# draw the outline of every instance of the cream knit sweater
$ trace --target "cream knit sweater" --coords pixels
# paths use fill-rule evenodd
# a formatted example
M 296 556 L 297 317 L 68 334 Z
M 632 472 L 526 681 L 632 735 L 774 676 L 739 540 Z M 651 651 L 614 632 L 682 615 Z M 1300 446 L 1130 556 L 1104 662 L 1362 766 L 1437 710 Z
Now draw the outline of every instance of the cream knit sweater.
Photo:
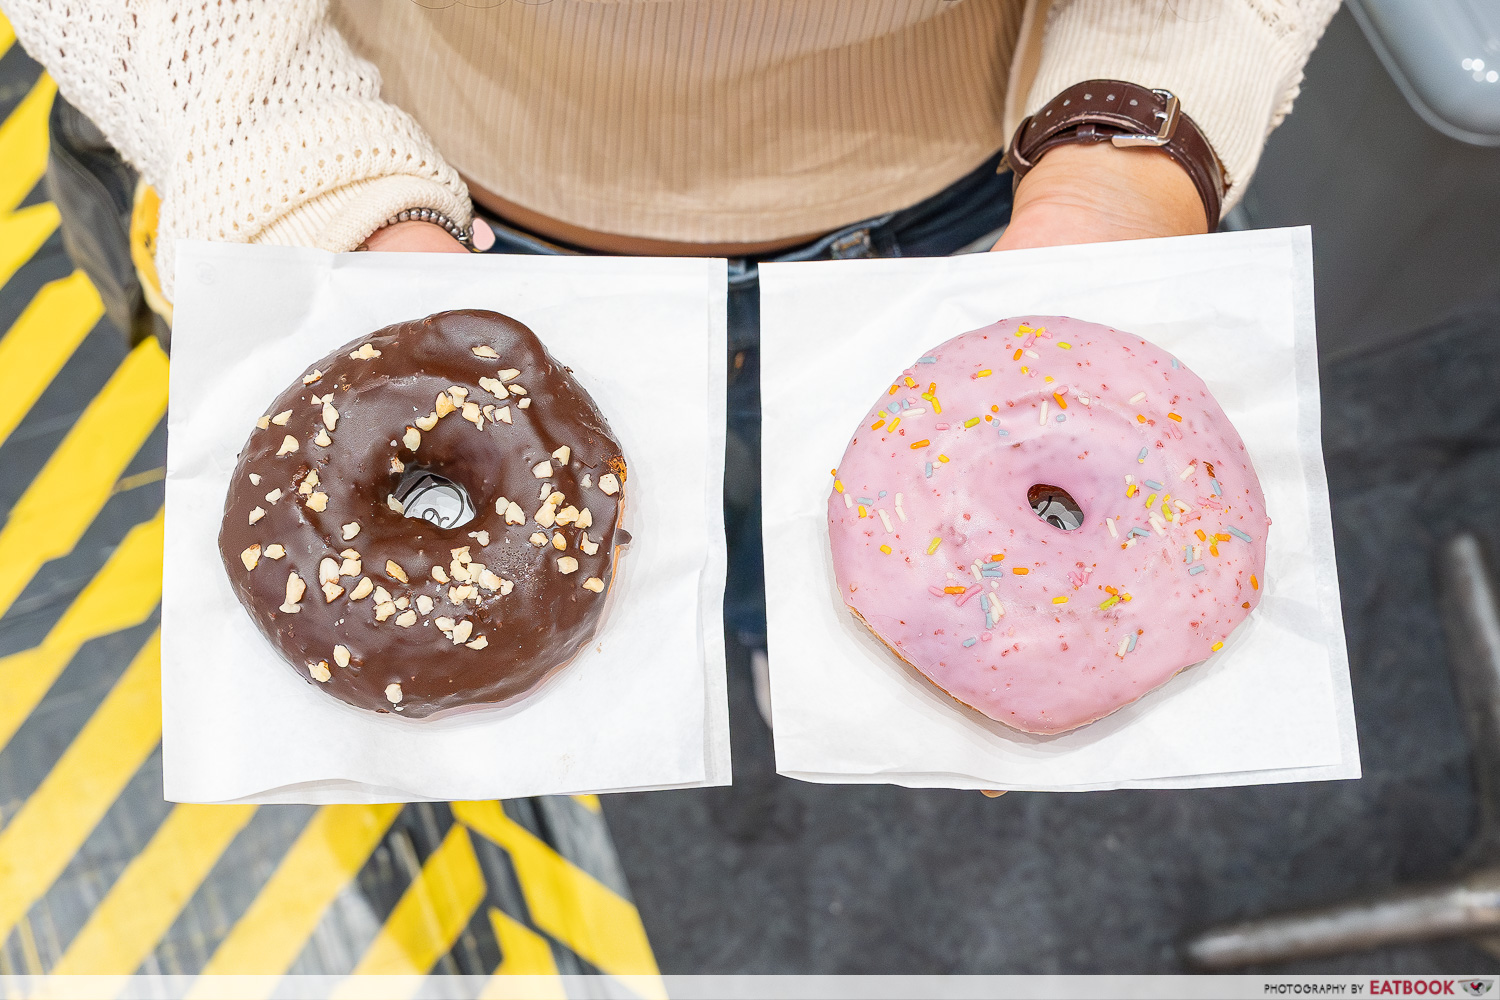
M 945 187 L 1002 147 L 1020 118 L 1072 82 L 1115 77 L 1175 91 L 1229 168 L 1231 207 L 1251 175 L 1267 135 L 1292 107 L 1302 68 L 1339 0 L 553 0 L 549 2 L 368 0 L 302 0 L 2 0 L 22 44 L 163 197 L 157 262 L 169 295 L 175 237 L 304 245 L 347 251 L 402 208 L 430 207 L 466 223 L 472 210 L 460 170 L 479 187 L 559 220 L 598 231 L 693 242 L 762 241 L 821 231 L 909 205 Z

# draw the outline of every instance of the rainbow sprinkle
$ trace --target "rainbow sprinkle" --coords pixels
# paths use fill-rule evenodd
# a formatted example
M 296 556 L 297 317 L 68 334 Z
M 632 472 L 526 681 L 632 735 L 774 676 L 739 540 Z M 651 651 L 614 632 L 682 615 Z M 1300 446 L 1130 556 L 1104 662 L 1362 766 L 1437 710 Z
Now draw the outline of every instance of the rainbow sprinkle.
M 1211 650 L 1214 651 L 1218 651 L 1223 648 L 1223 642 L 1219 641 L 1212 645 Z
M 892 553 L 892 550 L 890 546 L 886 544 L 882 544 L 879 548 L 882 553 L 888 555 Z
M 1252 537 L 1235 527 L 1231 526 L 1227 528 L 1228 532 L 1243 541 L 1249 543 L 1253 541 Z
M 916 363 L 922 363 L 929 364 L 937 362 L 937 358 L 933 356 L 925 356 L 918 359 Z
M 1052 603 L 1056 605 L 1065 604 L 1069 601 L 1067 595 L 1061 595 L 1052 599 Z
M 1154 480 L 1146 479 L 1148 480 L 1144 480 L 1144 485 L 1153 490 L 1158 491 L 1163 490 L 1163 484 Z
M 923 439 L 911 444 L 910 447 L 913 451 L 927 446 L 931 443 L 929 439 Z
M 962 642 L 963 647 L 971 647 L 977 643 L 978 639 L 977 637 L 969 637 Z
M 1191 566 L 1188 571 L 1190 575 L 1196 575 L 1206 571 L 1206 566 L 1199 562 L 1198 564 Z
M 1067 350 L 1071 350 L 1072 346 L 1070 343 L 1064 342 L 1058 342 L 1057 346 L 1061 349 Z
M 1145 461 L 1148 454 L 1148 447 L 1142 447 L 1138 455 L 1138 464 L 1144 464 Z
M 928 555 L 935 553 L 941 544 L 942 540 L 940 536 L 935 536 L 931 541 L 926 551 Z

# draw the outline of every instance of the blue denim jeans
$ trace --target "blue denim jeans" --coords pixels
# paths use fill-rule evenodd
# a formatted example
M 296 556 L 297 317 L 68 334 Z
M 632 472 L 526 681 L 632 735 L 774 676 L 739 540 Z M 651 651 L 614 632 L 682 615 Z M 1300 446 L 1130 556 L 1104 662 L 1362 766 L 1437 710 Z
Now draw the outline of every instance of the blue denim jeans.
M 1011 207 L 1011 175 L 997 172 L 1000 152 L 944 190 L 908 208 L 846 226 L 803 246 L 761 257 L 729 259 L 727 426 L 724 513 L 729 565 L 724 611 L 726 630 L 743 645 L 754 648 L 765 644 L 765 586 L 761 544 L 759 304 L 758 265 L 762 262 L 910 256 L 942 256 L 968 249 L 1009 222 Z M 591 252 L 550 242 L 487 216 L 497 238 L 491 253 L 566 254 Z

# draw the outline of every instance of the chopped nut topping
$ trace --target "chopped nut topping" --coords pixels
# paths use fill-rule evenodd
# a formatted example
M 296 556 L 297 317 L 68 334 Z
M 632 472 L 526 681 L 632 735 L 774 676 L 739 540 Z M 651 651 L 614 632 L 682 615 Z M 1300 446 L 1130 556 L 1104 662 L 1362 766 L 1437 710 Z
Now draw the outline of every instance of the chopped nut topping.
M 405 471 L 405 465 L 397 456 L 391 456 L 389 468 L 391 472 L 398 475 Z
M 393 495 L 388 495 L 387 500 L 387 506 L 396 513 L 404 514 L 404 507 L 401 502 Z
M 361 527 L 357 521 L 351 521 L 341 526 L 341 532 L 343 540 L 347 541 L 352 539 L 359 534 Z
M 329 557 L 325 557 L 320 561 L 318 576 L 320 584 L 332 581 L 337 582 L 340 576 L 339 569 L 339 561 Z
M 468 620 L 464 620 L 457 623 L 454 628 L 452 634 L 452 640 L 456 645 L 467 641 L 472 633 L 473 627 L 473 623 Z
M 513 582 L 507 579 L 502 579 L 500 592 L 502 596 L 508 595 L 512 590 L 514 586 Z
M 506 510 L 505 519 L 507 524 L 524 524 L 526 520 L 524 512 L 520 506 L 514 502 L 510 502 Z
M 299 449 L 299 444 L 296 438 L 291 435 L 286 435 L 277 453 L 277 457 L 281 457 L 288 454 L 297 452 Z
M 404 628 L 409 628 L 417 622 L 418 618 L 416 611 L 408 609 L 400 614 L 396 619 L 396 624 Z
M 488 392 L 497 397 L 503 397 L 507 395 L 507 391 L 501 382 L 497 379 L 486 377 L 481 377 L 477 380 L 479 385 Z
M 488 645 L 487 638 L 481 635 L 473 640 L 465 643 L 466 647 L 475 650 L 482 650 Z
M 339 553 L 343 559 L 357 559 L 361 558 L 360 553 L 356 550 L 352 548 L 346 548 Z
M 351 556 L 346 555 L 339 567 L 338 571 L 340 577 L 357 577 L 361 575 L 362 569 L 362 562 L 357 553 Z
M 461 583 L 471 582 L 472 576 L 469 566 L 455 559 L 451 561 L 449 570 L 453 579 Z
M 579 565 L 577 559 L 571 556 L 562 556 L 557 561 L 557 566 L 560 572 L 565 575 L 571 574 L 577 570 Z
M 503 369 L 497 373 L 498 378 L 503 382 L 509 381 L 510 379 L 514 378 L 520 374 L 519 369 Z
M 454 627 L 456 623 L 455 619 L 447 616 L 442 616 L 435 619 L 435 623 L 440 630 L 446 633 L 451 631 Z
M 545 545 L 549 542 L 547 536 L 541 532 L 535 532 L 529 537 L 529 541 L 534 545 L 540 547 Z
M 367 577 L 363 577 L 350 593 L 350 600 L 355 601 L 360 600 L 369 595 L 373 589 L 373 582 Z
M 301 610 L 296 606 L 306 591 L 306 584 L 294 570 L 288 576 L 285 591 L 285 600 L 280 610 L 286 613 L 297 613 Z
M 607 473 L 599 477 L 598 483 L 599 489 L 607 495 L 614 495 L 619 491 L 620 487 L 617 477 L 611 473 Z
M 487 345 L 482 345 L 471 348 L 472 353 L 477 357 L 489 359 L 496 359 L 500 356 L 493 349 Z
M 259 486 L 261 478 L 257 473 L 248 473 L 249 482 L 250 481 L 252 486 Z
M 330 402 L 324 402 L 322 408 L 322 420 L 326 429 L 331 432 L 335 430 L 339 414 Z
M 587 528 L 593 525 L 593 518 L 590 509 L 585 507 L 579 514 L 575 525 L 580 528 Z
M 560 464 L 565 466 L 569 461 L 571 453 L 569 446 L 562 445 L 552 453 L 552 457 L 556 459 Z
M 399 704 L 403 696 L 401 685 L 394 682 L 386 686 L 385 694 L 388 701 L 393 704 Z
M 553 469 L 550 460 L 544 460 L 532 468 L 532 473 L 535 478 L 540 479 L 546 479 L 551 476 Z
M 535 517 L 535 521 L 543 527 L 550 528 L 555 522 L 556 507 L 550 500 L 537 511 Z
M 566 539 L 561 532 L 555 532 L 552 537 L 552 543 L 554 548 L 561 551 L 566 549 Z
M 256 567 L 259 561 L 261 553 L 261 547 L 257 542 L 243 550 L 240 555 L 242 561 L 247 571 L 253 571 Z
M 450 588 L 449 593 L 450 602 L 456 604 L 461 604 L 472 597 L 477 596 L 477 588 L 470 584 Z
M 326 660 L 308 664 L 309 675 L 312 679 L 321 683 L 325 683 L 330 680 L 331 674 Z
M 554 491 L 546 498 L 546 502 L 555 506 L 563 503 L 564 499 L 563 493 L 559 491 Z
M 483 426 L 483 418 L 479 404 L 472 402 L 464 402 L 461 413 L 464 420 L 475 424 L 477 428 L 482 430 Z
M 586 473 L 582 479 L 581 484 L 584 489 L 590 488 L 592 484 L 590 475 Z
M 596 554 L 598 550 L 598 544 L 590 539 L 586 532 L 580 536 L 579 546 L 582 551 L 587 555 L 591 556 Z
M 558 512 L 556 516 L 556 523 L 565 526 L 576 521 L 579 516 L 579 511 L 575 506 L 569 505 Z
M 303 495 L 309 495 L 318 484 L 319 478 L 317 470 L 313 469 L 308 471 L 298 488 L 298 492 Z
M 373 347 L 373 344 L 367 342 L 349 354 L 349 358 L 356 360 L 367 360 L 382 356 L 381 351 Z
M 395 614 L 397 610 L 394 603 L 389 601 L 385 601 L 376 605 L 374 615 L 376 622 L 383 622 L 388 618 Z
M 486 418 L 487 419 L 493 422 L 495 419 L 495 408 L 493 404 L 486 404 L 483 408 L 483 412 Z
M 351 659 L 349 650 L 346 645 L 338 644 L 334 646 L 333 652 L 335 663 L 340 667 L 347 667 Z
M 498 575 L 488 569 L 484 569 L 479 575 L 479 584 L 486 589 L 493 592 L 500 589 L 502 581 Z
M 441 584 L 446 584 L 450 581 L 446 572 L 441 565 L 434 565 L 431 569 L 430 574 L 433 580 Z
M 604 586 L 602 579 L 596 577 L 592 577 L 585 580 L 582 585 L 586 589 L 596 593 L 602 593 Z
M 256 427 L 259 429 L 267 429 L 269 425 L 269 416 L 263 415 L 256 420 Z
M 457 407 L 454 400 L 446 393 L 440 392 L 435 398 L 435 414 L 440 418 L 454 411 Z
M 504 423 L 508 425 L 512 424 L 512 419 L 509 405 L 498 408 L 495 412 L 494 420 Z
M 293 412 L 291 409 L 289 409 L 276 414 L 269 419 L 271 423 L 278 426 L 285 426 L 288 422 Z
M 448 393 L 453 399 L 455 406 L 461 406 L 467 396 L 469 391 L 466 387 L 456 386 L 449 386 Z
M 315 369 L 313 372 L 303 377 L 302 381 L 304 385 L 309 385 L 314 383 L 321 379 L 323 375 L 321 371 Z
M 343 592 L 343 587 L 336 583 L 330 582 L 324 582 L 321 588 L 325 596 L 325 603 L 330 603 Z
M 283 495 L 283 492 L 279 487 L 266 494 L 265 498 L 270 504 L 274 505 Z
M 490 537 L 487 530 L 479 530 L 481 531 L 470 532 L 468 536 L 477 540 L 481 548 L 490 545 Z
M 538 498 L 542 502 L 546 502 L 553 491 L 551 482 L 545 482 L 541 487 Z
M 404 596 L 397 597 L 394 602 L 398 609 L 406 610 L 410 606 L 411 602 L 409 597 L 402 595 Z
M 428 415 L 414 419 L 414 424 L 422 431 L 429 431 L 438 424 L 439 416 L 436 412 L 430 412 Z
M 463 546 L 449 550 L 453 559 L 463 563 L 467 563 L 471 561 L 470 546 Z
M 266 547 L 263 553 L 265 557 L 276 561 L 285 555 L 285 550 L 283 546 L 277 543 L 272 543 Z
M 316 512 L 323 512 L 326 508 L 328 498 L 326 493 L 320 491 L 312 493 L 307 499 L 306 504 L 308 508 Z
M 408 450 L 416 451 L 420 445 L 421 439 L 420 432 L 414 427 L 410 427 L 405 428 L 405 432 L 402 438 L 402 442 Z
M 263 517 L 265 516 L 265 510 L 258 506 L 252 510 L 248 516 L 248 524 L 253 525 Z
M 392 602 L 392 598 L 389 592 L 382 586 L 377 585 L 374 590 L 374 598 L 377 603 L 388 603 Z
M 409 583 L 408 577 L 402 567 L 393 560 L 387 560 L 385 567 L 386 573 L 393 578 L 403 583 Z
M 430 596 L 424 594 L 416 596 L 416 604 L 419 612 L 424 615 L 429 614 L 433 609 L 435 602 Z
M 528 409 L 531 402 L 530 396 L 521 399 L 519 403 L 517 404 L 520 409 Z
M 320 428 L 314 438 L 314 443 L 321 447 L 327 448 L 332 444 L 332 440 L 326 428 Z

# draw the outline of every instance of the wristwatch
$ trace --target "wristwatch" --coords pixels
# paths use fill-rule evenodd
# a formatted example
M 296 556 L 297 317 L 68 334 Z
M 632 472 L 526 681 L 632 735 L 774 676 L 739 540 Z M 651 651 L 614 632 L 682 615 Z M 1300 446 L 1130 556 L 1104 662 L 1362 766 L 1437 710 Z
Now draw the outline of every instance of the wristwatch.
M 1228 183 L 1224 168 L 1202 131 L 1180 108 L 1179 99 L 1169 91 L 1116 80 L 1090 80 L 1068 87 L 1018 126 L 999 169 L 1011 168 L 1015 186 L 1045 152 L 1061 144 L 1109 142 L 1117 147 L 1156 147 L 1170 156 L 1187 171 L 1201 197 L 1211 229 L 1216 227 Z

